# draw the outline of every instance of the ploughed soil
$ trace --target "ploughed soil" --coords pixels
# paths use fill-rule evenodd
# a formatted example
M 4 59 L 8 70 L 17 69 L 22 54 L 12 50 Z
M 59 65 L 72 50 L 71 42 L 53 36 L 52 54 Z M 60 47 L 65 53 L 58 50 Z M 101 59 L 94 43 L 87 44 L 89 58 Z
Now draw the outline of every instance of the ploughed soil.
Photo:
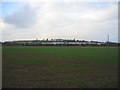
M 23 52 L 25 53 L 20 53 L 21 58 L 28 57 L 33 57 L 39 59 L 45 59 L 55 61 L 52 63 L 48 63 L 30 64 L 17 64 L 10 61 L 7 57 L 6 53 L 3 53 L 3 69 L 2 67 L 3 73 L 2 71 L 3 76 L 3 80 L 2 86 L 3 84 L 3 88 L 114 88 L 118 87 L 118 66 L 115 64 L 99 63 L 82 60 L 72 60 L 62 59 L 54 57 L 44 55 L 40 54 L 37 54 L 29 52 Z

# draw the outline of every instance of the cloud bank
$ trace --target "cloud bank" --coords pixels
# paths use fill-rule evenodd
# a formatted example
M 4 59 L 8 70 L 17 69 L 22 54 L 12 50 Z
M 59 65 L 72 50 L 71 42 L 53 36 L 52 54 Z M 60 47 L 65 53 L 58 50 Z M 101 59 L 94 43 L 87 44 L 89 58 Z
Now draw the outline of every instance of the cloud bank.
M 117 22 L 118 18 L 117 7 L 118 9 L 117 4 L 112 3 L 108 3 L 98 2 L 100 3 L 92 2 L 84 2 L 86 3 L 78 2 L 55 2 L 57 3 L 43 2 L 38 3 L 29 2 L 27 5 L 22 8 L 20 8 L 17 12 L 13 12 L 13 14 L 9 15 L 5 15 L 4 17 L 3 24 L 4 22 L 3 29 L 3 40 L 11 40 L 30 39 L 37 39 L 35 38 L 42 39 L 49 38 L 49 39 L 53 38 L 72 39 L 92 40 L 105 41 L 107 40 L 107 35 L 110 35 L 110 40 L 116 42 L 118 39 L 118 24 Z
M 35 9 L 31 9 L 29 5 L 24 6 L 23 8 L 19 9 L 20 10 L 16 12 L 11 15 L 8 15 L 4 17 L 4 22 L 6 22 L 6 23 L 14 25 L 18 28 L 26 28 L 34 24 L 35 24 L 37 18 L 36 17 L 36 13 Z

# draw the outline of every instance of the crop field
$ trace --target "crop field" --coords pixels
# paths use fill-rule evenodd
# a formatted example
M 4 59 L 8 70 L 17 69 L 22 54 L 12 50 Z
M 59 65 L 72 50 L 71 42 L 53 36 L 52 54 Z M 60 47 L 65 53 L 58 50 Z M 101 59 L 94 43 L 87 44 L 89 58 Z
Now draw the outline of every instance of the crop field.
M 118 87 L 118 47 L 51 47 L 27 46 L 29 47 L 23 46 L 5 46 L 7 47 L 2 47 L 2 52 L 3 78 L 3 88 L 114 88 Z

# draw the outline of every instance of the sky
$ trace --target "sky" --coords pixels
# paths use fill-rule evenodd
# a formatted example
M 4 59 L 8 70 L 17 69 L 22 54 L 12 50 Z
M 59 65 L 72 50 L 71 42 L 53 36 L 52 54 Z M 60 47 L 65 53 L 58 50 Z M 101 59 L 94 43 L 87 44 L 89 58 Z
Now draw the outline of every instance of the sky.
M 1 40 L 4 41 L 23 40 L 48 39 L 72 39 L 85 40 L 92 41 L 90 40 L 97 41 L 101 41 L 106 42 L 107 40 L 107 35 L 111 36 L 110 37 L 110 41 L 114 42 L 118 42 L 118 3 L 112 2 L 50 2 L 44 1 L 42 2 L 4 2 L 0 3 L 0 11 L 2 10 L 1 14 L 0 15 L 0 25 L 2 32 L 2 36 Z

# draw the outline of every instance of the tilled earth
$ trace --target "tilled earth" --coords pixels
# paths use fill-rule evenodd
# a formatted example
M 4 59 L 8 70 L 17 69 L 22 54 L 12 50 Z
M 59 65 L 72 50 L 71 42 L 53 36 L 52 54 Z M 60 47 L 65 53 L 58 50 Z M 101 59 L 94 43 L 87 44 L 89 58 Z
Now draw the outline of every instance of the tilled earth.
M 73 60 L 61 59 L 53 57 L 42 55 L 31 53 L 21 53 L 21 58 L 24 57 L 33 57 L 43 59 L 54 60 L 54 62 L 49 64 L 16 64 L 12 62 L 11 63 L 7 57 L 6 56 L 4 52 L 3 54 L 3 84 L 3 88 L 114 88 L 118 86 L 118 66 L 115 64 L 103 64 L 101 63 L 89 62 L 81 60 Z

